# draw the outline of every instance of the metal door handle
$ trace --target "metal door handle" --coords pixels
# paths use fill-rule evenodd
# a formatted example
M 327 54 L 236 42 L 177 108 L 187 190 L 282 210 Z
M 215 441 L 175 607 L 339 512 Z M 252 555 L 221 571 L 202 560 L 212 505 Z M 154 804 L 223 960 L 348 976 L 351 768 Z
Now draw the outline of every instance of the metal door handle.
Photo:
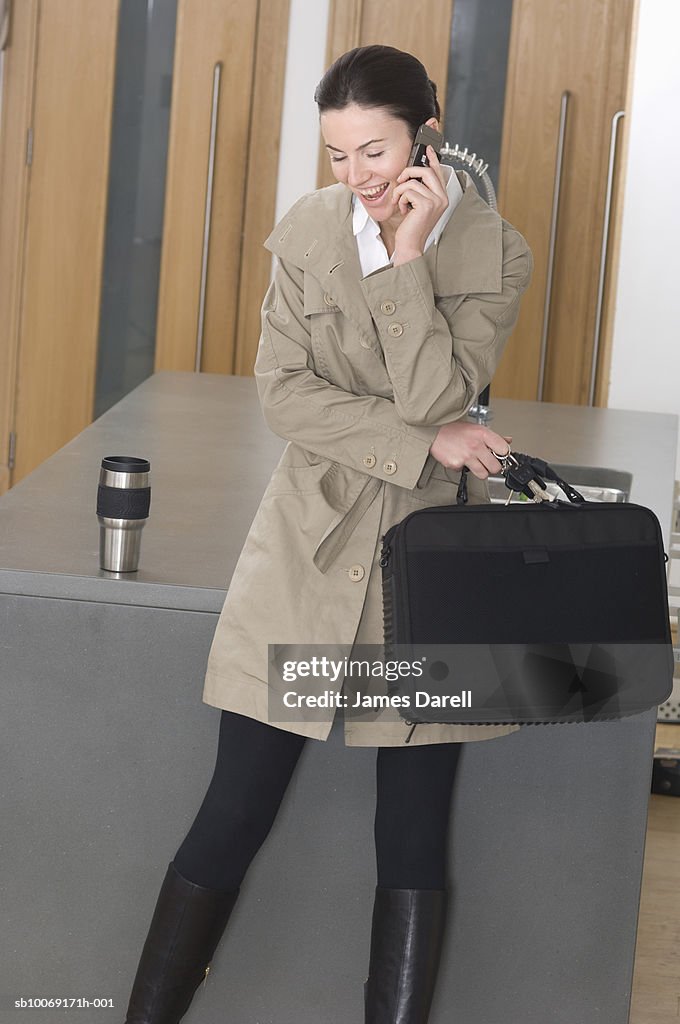
M 546 357 L 547 349 L 554 264 L 562 173 L 568 104 L 570 93 L 565 90 L 561 96 L 560 116 L 551 219 L 548 258 L 547 274 L 541 342 L 537 394 L 537 400 L 542 402 L 543 398 Z
M 616 158 L 619 122 L 625 115 L 625 111 L 619 110 L 612 116 L 610 139 L 610 144 L 603 231 L 601 251 L 597 298 L 596 316 L 588 402 L 591 407 L 594 403 L 595 383 L 599 351 L 606 267 L 606 259 L 609 240 L 614 173 Z
M 222 61 L 214 65 L 213 78 L 209 155 L 204 219 L 203 242 L 199 299 L 198 321 L 195 360 L 195 372 L 201 371 L 205 315 L 205 309 L 210 233 L 216 140 Z

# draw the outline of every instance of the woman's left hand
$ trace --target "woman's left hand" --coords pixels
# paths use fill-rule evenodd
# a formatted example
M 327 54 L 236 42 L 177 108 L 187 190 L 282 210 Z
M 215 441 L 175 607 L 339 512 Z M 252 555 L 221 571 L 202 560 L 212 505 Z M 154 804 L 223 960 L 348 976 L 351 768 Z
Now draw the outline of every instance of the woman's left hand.
M 406 167 L 398 177 L 392 198 L 404 218 L 396 232 L 393 265 L 399 265 L 423 254 L 426 240 L 437 222 L 449 204 L 448 196 L 441 167 L 433 146 L 428 146 L 426 151 L 430 167 Z

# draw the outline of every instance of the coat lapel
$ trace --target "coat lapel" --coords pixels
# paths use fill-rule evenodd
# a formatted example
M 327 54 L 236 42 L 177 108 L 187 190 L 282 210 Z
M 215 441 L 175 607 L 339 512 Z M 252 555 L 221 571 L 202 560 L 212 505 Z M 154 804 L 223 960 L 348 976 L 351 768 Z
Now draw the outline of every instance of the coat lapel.
M 343 184 L 336 184 L 304 197 L 293 207 L 264 243 L 270 251 L 305 271 L 305 313 L 326 312 L 334 306 L 340 309 L 356 328 L 362 345 L 373 350 L 382 362 L 382 356 L 371 314 L 360 285 L 362 272 L 352 225 L 351 193 Z M 316 291 L 307 280 L 309 275 L 321 286 Z

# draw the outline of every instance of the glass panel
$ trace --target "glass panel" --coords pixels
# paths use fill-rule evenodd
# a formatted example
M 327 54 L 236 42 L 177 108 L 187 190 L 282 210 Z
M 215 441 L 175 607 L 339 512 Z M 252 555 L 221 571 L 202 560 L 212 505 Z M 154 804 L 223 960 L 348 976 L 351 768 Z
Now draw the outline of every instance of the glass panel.
M 512 7 L 512 0 L 455 0 L 454 5 L 445 116 L 445 141 L 475 153 L 490 165 L 487 172 L 497 190 L 502 135 L 506 77 Z M 456 161 L 456 168 L 464 166 Z
M 114 105 L 113 111 L 109 184 L 99 336 L 95 407 L 96 418 L 153 373 L 157 307 L 176 19 L 178 0 L 121 0 L 118 31 Z

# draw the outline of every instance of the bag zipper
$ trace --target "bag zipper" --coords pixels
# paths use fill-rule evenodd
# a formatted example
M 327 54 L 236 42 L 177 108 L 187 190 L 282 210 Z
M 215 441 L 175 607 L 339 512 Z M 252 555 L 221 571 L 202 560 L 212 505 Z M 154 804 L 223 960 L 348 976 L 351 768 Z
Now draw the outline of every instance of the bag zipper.
M 411 513 L 403 520 L 391 527 L 383 537 L 383 544 L 381 548 L 381 557 L 379 563 L 382 569 L 389 565 L 393 551 L 393 540 L 394 542 L 397 566 L 400 561 L 398 555 L 402 555 L 401 562 L 402 568 L 404 563 L 403 557 L 405 544 L 403 540 L 403 535 L 406 523 L 414 516 L 425 511 L 425 509 L 418 509 Z M 406 618 L 407 602 L 406 597 L 401 595 L 401 588 L 399 592 L 400 618 L 402 625 Z M 404 742 L 409 743 L 416 728 L 419 723 L 404 719 L 405 723 L 411 727 Z M 391 588 L 393 595 L 395 589 Z M 393 566 L 392 575 L 395 571 Z

